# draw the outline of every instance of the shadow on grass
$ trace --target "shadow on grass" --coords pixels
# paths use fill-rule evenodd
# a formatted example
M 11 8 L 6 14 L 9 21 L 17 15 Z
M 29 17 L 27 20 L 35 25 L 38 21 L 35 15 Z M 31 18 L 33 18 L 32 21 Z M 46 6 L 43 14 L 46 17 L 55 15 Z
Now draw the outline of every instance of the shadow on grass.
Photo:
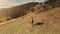
M 36 22 L 38 23 L 32 24 L 38 26 L 39 25 L 43 25 L 45 23 L 40 22 Z

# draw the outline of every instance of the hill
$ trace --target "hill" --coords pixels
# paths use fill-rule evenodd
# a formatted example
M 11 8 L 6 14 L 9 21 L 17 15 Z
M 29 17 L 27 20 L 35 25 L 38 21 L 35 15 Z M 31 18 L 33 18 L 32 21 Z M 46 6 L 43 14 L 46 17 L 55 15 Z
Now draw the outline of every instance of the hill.
M 18 6 L 16 6 L 9 8 L 0 9 L 0 18 L 3 17 L 10 17 L 15 18 L 25 15 L 25 12 L 30 8 L 37 4 L 37 2 L 32 2 Z
M 33 13 L 31 13 L 22 17 L 15 19 L 14 19 L 10 21 L 4 22 L 0 24 L 0 34 L 60 34 L 60 26 L 59 28 L 60 24 L 60 7 L 58 8 L 52 9 L 48 11 L 44 12 L 41 12 L 37 14 Z M 34 19 L 34 24 L 38 23 L 39 22 L 43 22 L 43 24 L 41 25 L 33 25 L 33 28 L 29 21 L 29 19 L 32 15 Z M 38 17 L 37 18 L 37 16 L 38 16 Z
M 25 4 L 17 6 L 16 6 L 9 8 L 0 9 L 0 23 L 3 22 L 16 18 L 26 15 L 27 10 L 36 5 L 38 3 L 36 2 L 32 2 Z

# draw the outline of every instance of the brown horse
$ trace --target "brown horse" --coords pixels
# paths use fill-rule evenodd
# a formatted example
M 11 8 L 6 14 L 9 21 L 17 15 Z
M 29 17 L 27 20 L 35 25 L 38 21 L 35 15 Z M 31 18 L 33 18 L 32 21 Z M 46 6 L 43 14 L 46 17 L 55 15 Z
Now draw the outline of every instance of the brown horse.
M 29 20 L 30 24 L 33 24 L 33 17 L 31 16 Z

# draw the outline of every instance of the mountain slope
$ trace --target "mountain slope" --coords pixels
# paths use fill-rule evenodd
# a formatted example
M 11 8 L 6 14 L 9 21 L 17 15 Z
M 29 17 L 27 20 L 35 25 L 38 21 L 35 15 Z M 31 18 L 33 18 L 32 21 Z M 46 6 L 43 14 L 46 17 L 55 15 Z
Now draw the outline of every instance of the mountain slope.
M 1 24 L 0 29 L 0 34 L 60 34 L 60 26 L 59 28 L 60 24 L 60 8 L 54 8 L 56 9 L 52 9 L 50 10 L 45 12 L 41 12 L 38 14 L 31 13 L 25 16 L 15 19 L 11 20 L 12 21 L 3 22 L 4 24 L 1 23 L 0 26 Z M 37 26 L 39 25 L 34 25 L 33 28 L 29 21 L 29 19 L 32 15 L 34 19 L 34 23 L 36 24 L 38 22 L 43 22 L 43 25 Z
M 24 13 L 30 8 L 37 4 L 37 2 L 29 2 L 31 3 L 24 4 L 22 5 L 9 8 L 4 9 L 6 8 L 0 10 L 0 18 L 3 17 L 9 17 L 16 18 L 21 16 L 22 14 L 22 16 L 26 14 Z

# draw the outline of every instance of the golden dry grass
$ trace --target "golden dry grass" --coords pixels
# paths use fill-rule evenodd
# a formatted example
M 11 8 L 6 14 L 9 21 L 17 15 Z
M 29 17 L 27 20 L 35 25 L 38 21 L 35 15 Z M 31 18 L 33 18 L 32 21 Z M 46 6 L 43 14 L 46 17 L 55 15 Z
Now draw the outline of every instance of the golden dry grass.
M 56 9 L 52 9 L 48 11 L 39 13 L 40 14 L 36 14 L 32 13 L 27 15 L 26 16 L 15 19 L 11 20 L 12 21 L 2 22 L 6 24 L 0 25 L 0 34 L 60 34 L 60 8 L 54 8 Z M 35 25 L 37 26 L 34 25 L 32 28 L 32 26 L 29 22 L 29 19 L 32 15 L 34 19 L 34 23 L 41 22 L 41 20 L 44 24 L 39 26 Z

